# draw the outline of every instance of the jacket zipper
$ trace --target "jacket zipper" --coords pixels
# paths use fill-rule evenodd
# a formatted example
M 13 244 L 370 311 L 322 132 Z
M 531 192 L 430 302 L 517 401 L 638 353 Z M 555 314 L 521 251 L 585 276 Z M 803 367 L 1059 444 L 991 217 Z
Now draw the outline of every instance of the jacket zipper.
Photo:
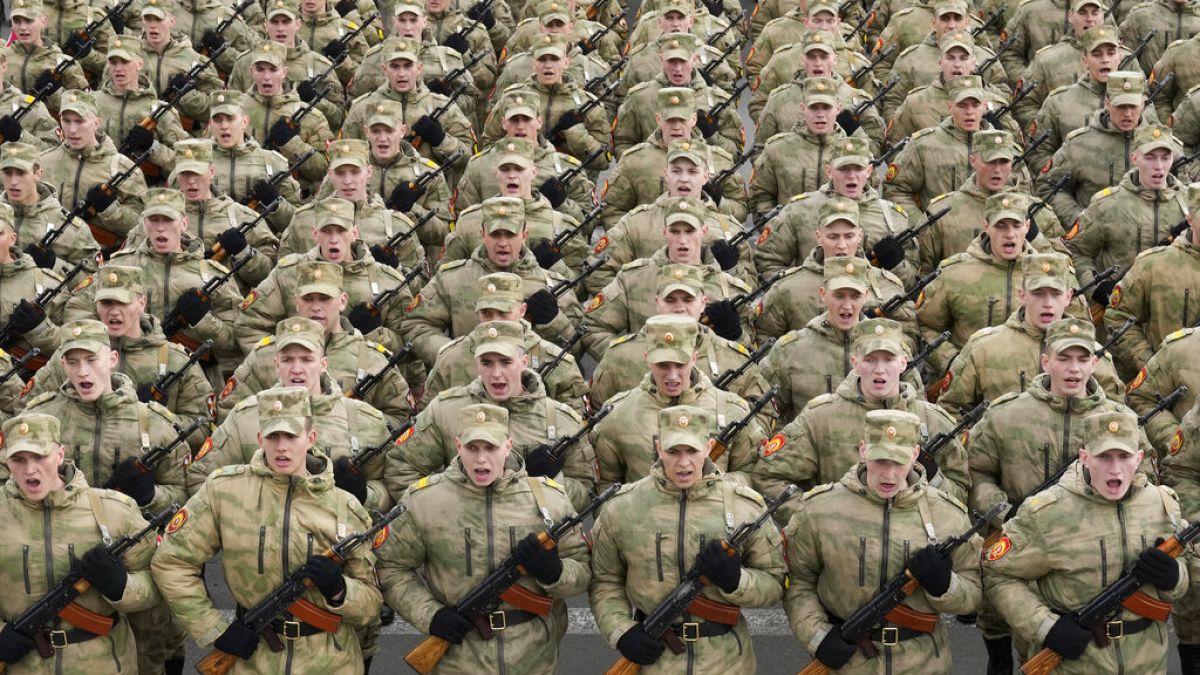
M 881 532 L 881 556 L 879 578 L 879 588 L 882 590 L 888 578 L 889 546 L 890 524 L 890 514 L 893 502 L 891 498 L 885 502 L 884 508 Z
M 167 253 L 164 270 L 163 289 L 162 301 L 163 303 L 163 320 L 164 324 L 169 318 L 168 314 L 170 311 L 169 302 L 170 292 L 169 294 L 171 265 L 172 261 L 172 254 Z
M 1073 398 L 1066 398 L 1066 409 L 1064 414 L 1064 418 L 1060 456 L 1060 467 L 1071 462 L 1071 444 L 1070 439 L 1072 406 Z
M 103 426 L 102 417 L 102 413 L 97 405 L 97 413 L 95 419 L 93 435 L 92 465 L 93 473 L 93 485 L 99 486 L 103 484 L 100 479 L 101 451 L 101 439 Z

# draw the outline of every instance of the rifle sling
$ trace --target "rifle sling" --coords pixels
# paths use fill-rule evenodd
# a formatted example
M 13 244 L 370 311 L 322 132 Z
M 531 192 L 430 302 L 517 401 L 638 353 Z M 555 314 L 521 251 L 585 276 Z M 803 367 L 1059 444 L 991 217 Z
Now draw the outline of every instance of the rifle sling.
M 682 654 L 686 648 L 684 642 L 694 642 L 701 638 L 721 636 L 731 632 L 736 626 L 712 621 L 705 621 L 701 622 L 685 622 L 673 624 L 660 638 L 674 654 Z M 646 614 L 640 610 L 636 610 L 634 616 L 635 620 L 642 621 L 646 618 Z
M 53 629 L 38 630 L 32 637 L 38 654 L 44 658 L 49 658 L 54 655 L 55 649 L 64 649 L 67 645 L 84 643 L 107 634 L 99 634 L 80 628 L 74 628 L 69 630 Z M 111 621 L 111 625 L 116 625 L 121 617 L 119 613 L 114 612 L 113 614 L 104 618 Z

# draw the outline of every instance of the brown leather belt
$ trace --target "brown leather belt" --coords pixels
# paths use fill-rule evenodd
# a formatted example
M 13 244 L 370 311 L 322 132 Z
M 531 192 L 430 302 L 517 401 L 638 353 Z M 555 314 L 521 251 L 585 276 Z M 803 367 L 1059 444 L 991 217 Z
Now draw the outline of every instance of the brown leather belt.
M 39 631 L 34 634 L 33 639 L 36 651 L 44 658 L 50 658 L 56 650 L 61 650 L 72 644 L 81 644 L 102 636 L 78 627 L 68 630 L 56 629 Z M 115 613 L 111 616 L 114 626 L 120 621 L 120 614 Z

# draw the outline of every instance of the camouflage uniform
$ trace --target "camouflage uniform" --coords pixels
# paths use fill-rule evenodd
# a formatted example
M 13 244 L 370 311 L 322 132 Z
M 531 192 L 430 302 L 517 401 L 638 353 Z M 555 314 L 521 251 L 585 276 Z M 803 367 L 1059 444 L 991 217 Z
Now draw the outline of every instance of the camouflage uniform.
M 1200 6 L 1189 0 L 1180 1 L 1172 0 L 1147 0 L 1131 6 L 1125 13 L 1119 25 L 1124 42 L 1129 45 L 1137 45 L 1143 37 L 1152 30 L 1158 30 L 1156 37 L 1148 43 L 1138 59 L 1141 71 L 1149 73 L 1170 43 L 1187 39 L 1200 33 Z
M 1072 35 L 1072 28 L 1068 20 L 1071 10 L 1084 4 L 1082 0 L 1028 0 L 1018 3 L 1015 10 L 1008 13 L 1005 27 L 1001 34 L 1001 40 L 1013 39 L 1012 46 L 999 57 L 1005 71 L 1014 79 L 1032 62 L 1036 53 L 1043 48 L 1054 44 L 1064 36 Z
M 1200 35 L 1178 40 L 1169 44 L 1155 64 L 1149 76 L 1155 80 L 1161 80 L 1169 73 L 1175 73 L 1175 78 L 1164 87 L 1160 95 L 1155 99 L 1154 104 L 1160 119 L 1168 119 L 1172 112 L 1180 106 L 1187 97 L 1187 92 L 1200 83 L 1200 67 L 1197 60 L 1197 55 L 1200 51 Z
M 12 203 L 5 193 L 1 200 L 12 207 L 17 238 L 16 246 L 21 247 L 37 243 L 50 232 L 63 226 L 67 213 L 51 185 L 38 181 L 37 186 L 37 201 L 30 205 Z M 74 217 L 66 226 L 62 235 L 49 247 L 59 260 L 53 268 L 60 273 L 64 273 L 82 258 L 89 258 L 89 265 L 84 269 L 90 269 L 100 248 L 85 223 Z M 0 170 L 7 169 L 23 172 L 32 172 L 39 166 L 38 151 L 33 145 L 16 142 L 7 142 L 0 146 Z
M 1163 397 L 1167 396 L 1184 384 L 1189 388 L 1174 405 L 1161 411 L 1145 425 L 1145 431 L 1158 456 L 1165 458 L 1172 446 L 1174 435 L 1187 412 L 1191 410 L 1200 394 L 1200 378 L 1195 369 L 1200 360 L 1196 358 L 1196 346 L 1200 337 L 1195 328 L 1187 327 L 1169 334 L 1130 384 L 1126 401 L 1140 416 L 1149 413 Z M 1190 514 L 1195 511 L 1185 503 L 1186 511 Z
M 296 85 L 326 71 L 331 64 L 327 58 L 297 38 L 295 46 L 290 47 L 272 42 L 271 51 L 278 50 L 284 55 L 286 71 L 285 82 Z M 331 128 L 341 128 L 347 119 L 345 111 L 348 104 L 338 79 L 342 72 L 328 74 L 323 81 L 315 83 L 317 87 L 329 86 L 329 93 L 315 107 L 325 115 Z M 244 92 L 253 90 L 251 70 L 256 50 L 251 50 L 239 56 L 231 67 L 227 85 L 229 89 Z M 270 7 L 267 18 L 282 13 L 297 17 L 296 8 L 286 0 L 274 0 Z M 353 72 L 353 65 L 344 60 L 342 69 L 347 79 Z
M 926 83 L 932 82 L 939 75 L 938 61 L 941 55 L 936 35 L 931 32 L 924 41 L 903 51 L 897 56 L 895 65 L 890 72 L 890 76 L 896 76 L 900 78 L 897 85 L 884 98 L 883 114 L 885 119 L 892 118 L 907 92 Z M 994 61 L 992 66 L 982 75 L 983 85 L 1002 88 L 1008 83 L 1004 66 Z M 981 45 L 976 45 L 974 51 L 977 64 L 982 65 L 994 55 L 992 51 Z M 991 97 L 981 100 L 990 101 Z M 979 77 L 974 74 L 968 77 Z
M 34 146 L 39 152 L 53 148 L 59 143 L 57 122 L 50 114 L 45 104 L 41 102 L 33 103 L 33 97 L 24 93 L 11 84 L 0 82 L 0 110 L 8 114 L 15 114 L 19 109 L 32 104 L 32 110 L 21 121 L 22 133 L 18 141 Z M 5 139 L 5 146 L 14 141 L 14 139 Z
M 334 134 L 320 110 L 314 110 L 300 121 L 299 134 L 281 146 L 273 149 L 285 158 L 289 164 L 294 163 L 311 148 L 318 152 L 302 164 L 296 172 L 302 185 L 310 191 L 317 186 L 325 176 L 330 162 L 326 155 L 334 139 Z M 264 96 L 256 92 L 252 92 L 242 97 L 242 108 L 251 121 L 246 130 L 252 138 L 262 146 L 267 147 L 271 128 L 280 119 L 289 119 L 305 105 L 298 95 L 292 92 L 271 96 Z
M 58 46 L 46 43 L 46 35 L 41 46 L 25 45 L 16 41 L 3 48 L 9 65 L 5 81 L 22 92 L 31 92 L 35 90 L 34 84 L 43 72 L 51 70 L 67 58 Z M 63 74 L 62 83 L 65 89 L 79 90 L 87 88 L 88 83 L 80 64 L 76 62 L 66 68 Z M 13 8 L 20 16 L 22 11 L 28 12 L 24 16 L 35 20 L 40 18 L 41 3 L 34 0 L 16 0 L 16 4 Z M 50 113 L 55 114 L 60 113 L 60 104 L 65 92 L 60 89 L 46 99 L 46 106 Z
M 0 287 L 3 291 L 5 300 L 0 303 L 0 326 L 7 325 L 20 299 L 33 300 L 38 294 L 57 286 L 62 282 L 62 278 L 52 271 L 39 268 L 28 254 L 12 249 L 9 254 L 14 258 L 10 263 L 0 263 Z M 56 325 L 62 321 L 68 294 L 64 292 L 58 294 L 45 310 L 46 318 L 24 335 L 14 336 L 6 347 L 16 357 L 24 356 L 31 348 L 39 348 L 41 352 L 35 360 L 53 353 L 59 343 Z M 12 210 L 5 204 L 0 206 L 0 231 L 12 227 Z
M 1195 441 L 1200 435 L 1194 403 L 1189 403 L 1185 415 L 1177 408 L 1165 410 L 1145 428 L 1149 432 L 1155 422 L 1165 417 L 1173 421 L 1179 419 L 1179 424 L 1167 447 L 1159 449 L 1162 484 L 1168 486 L 1177 493 L 1183 516 L 1193 522 L 1200 514 L 1200 503 L 1196 489 L 1197 481 L 1196 451 Z M 1185 668 L 1194 665 L 1195 644 L 1200 643 L 1200 624 L 1194 580 L 1186 596 L 1178 600 L 1172 614 L 1172 620 L 1180 645 L 1180 656 Z M 1195 566 L 1189 566 L 1189 573 L 1193 573 Z M 1131 400 L 1132 405 L 1137 406 L 1137 402 Z M 1185 395 L 1180 402 L 1189 398 Z M 1176 410 L 1176 415 L 1169 414 Z
M 347 89 L 348 95 L 354 98 L 367 94 L 387 83 L 382 69 L 386 62 L 383 57 L 392 51 L 394 43 L 409 39 L 398 36 L 392 36 L 368 49 L 358 66 Z M 495 81 L 495 56 L 488 52 L 474 65 L 451 82 L 451 86 L 465 86 L 467 90 L 455 101 L 469 121 L 479 120 L 482 112 L 481 102 L 485 100 L 478 83 Z M 425 41 L 421 46 L 419 55 L 422 65 L 422 78 L 426 84 L 445 77 L 465 64 L 464 55 L 449 47 Z M 405 12 L 425 11 L 423 5 L 407 5 Z
M 887 138 L 893 142 L 916 133 L 923 129 L 939 125 L 944 117 L 949 97 L 949 87 L 940 71 L 931 83 L 911 90 L 896 110 L 887 127 Z M 989 107 L 995 107 L 1005 105 L 1010 97 L 1007 91 L 989 84 L 983 88 L 988 97 Z M 1010 114 L 1002 118 L 1003 129 L 1011 133 L 1016 137 L 1021 137 L 1021 128 L 1014 116 Z M 956 39 L 952 44 L 958 45 Z M 943 40 L 943 48 L 947 44 Z
M 529 237 L 527 244 L 531 248 L 544 241 L 552 242 L 564 231 L 573 229 L 579 225 L 577 220 L 553 207 L 545 197 L 539 194 L 528 198 L 523 198 L 525 222 Z M 470 257 L 472 253 L 482 242 L 484 207 L 480 204 L 459 211 L 454 228 L 444 240 L 441 259 L 443 263 Z M 581 270 L 591 250 L 580 232 L 570 236 L 560 248 L 564 263 L 569 270 Z
M 1102 26 L 1094 28 L 1094 36 L 1085 35 L 1077 38 L 1072 34 L 1063 35 L 1057 43 L 1041 48 L 1020 75 L 1019 83 L 1022 87 L 1034 82 L 1035 88 L 1013 108 L 1013 114 L 1020 123 L 1022 128 L 1026 128 L 1036 117 L 1047 97 L 1051 92 L 1074 83 L 1088 74 L 1083 63 L 1083 56 L 1090 52 L 1084 45 L 1094 48 L 1102 44 L 1117 43 L 1116 30 L 1111 26 Z
M 301 39 L 314 51 L 319 53 L 331 43 L 340 40 L 345 36 L 359 28 L 362 19 L 355 9 L 344 17 L 327 2 L 325 11 L 319 14 L 308 14 L 302 7 L 298 17 L 299 25 L 297 40 Z M 335 69 L 343 86 L 351 80 L 355 69 L 362 61 L 368 46 L 380 42 L 380 31 L 373 27 L 369 27 L 348 42 L 345 46 L 348 52 L 347 58 Z
M 763 88 L 756 90 L 752 95 L 749 106 L 753 119 L 757 111 L 756 137 L 767 139 L 786 131 L 803 122 L 803 80 L 794 79 L 779 86 L 767 93 L 765 99 L 760 94 Z M 862 130 L 870 140 L 872 153 L 878 152 L 884 135 L 885 124 L 876 106 L 869 106 L 861 115 L 858 120 Z M 862 89 L 851 86 L 836 72 L 830 76 L 838 84 L 836 94 L 842 109 L 852 111 L 871 99 L 871 95 Z
M 754 87 L 748 107 L 752 119 L 762 122 L 766 113 L 766 108 L 771 95 L 788 85 L 797 82 L 796 73 L 803 73 L 805 55 L 821 44 L 830 44 L 830 34 L 822 31 L 814 31 L 804 36 L 803 40 L 775 52 L 754 81 Z M 831 46 L 838 58 L 830 77 L 857 92 L 861 91 L 869 97 L 875 93 L 878 87 L 870 73 L 860 83 L 852 78 L 855 69 L 867 66 L 869 62 L 862 54 L 848 46 L 834 35 Z M 790 126 L 776 125 L 779 130 L 787 130 Z M 844 91 L 839 85 L 839 97 Z
M 155 1 L 144 4 L 142 16 L 154 14 L 165 18 L 168 11 L 177 18 L 176 31 L 160 52 L 143 37 L 141 41 L 141 49 L 145 63 L 143 73 L 151 79 L 153 91 L 164 93 L 169 89 L 169 83 L 175 76 L 187 73 L 195 64 L 203 62 L 204 58 L 193 47 L 205 30 L 214 28 L 233 8 L 213 2 L 215 11 L 203 11 L 193 14 L 173 8 L 169 9 Z M 209 118 L 208 96 L 224 87 L 215 67 L 202 71 L 196 78 L 196 87 L 175 103 L 184 128 L 190 131 L 198 124 L 203 125 Z M 232 58 L 231 52 L 249 49 L 251 45 L 249 31 L 239 17 L 223 35 L 230 45 L 221 58 Z M 182 34 L 190 30 L 182 25 L 186 22 L 199 29 L 203 23 L 209 26 L 191 39 Z

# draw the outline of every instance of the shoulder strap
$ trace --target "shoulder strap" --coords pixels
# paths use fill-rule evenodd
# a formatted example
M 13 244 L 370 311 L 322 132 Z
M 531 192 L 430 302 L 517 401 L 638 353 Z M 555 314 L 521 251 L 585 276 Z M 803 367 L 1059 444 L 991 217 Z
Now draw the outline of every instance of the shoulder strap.
M 151 446 L 150 441 L 149 427 L 150 423 L 148 413 L 148 406 L 144 403 L 136 406 L 138 418 L 138 422 L 141 445 L 143 453 L 148 452 Z
M 165 341 L 159 346 L 158 353 L 158 373 L 160 377 L 167 373 L 170 349 L 170 343 Z
M 543 398 L 544 406 L 546 413 L 546 429 L 547 439 L 552 442 L 557 439 L 556 417 L 557 411 L 552 399 L 548 395 Z
M 917 505 L 920 516 L 924 524 L 929 544 L 932 545 L 937 543 L 937 538 L 932 519 L 930 507 L 928 503 L 926 494 L 923 489 L 918 496 Z
M 732 507 L 736 500 L 734 493 L 735 487 L 731 480 L 720 480 L 726 535 L 732 535 L 737 526 L 736 520 Z
M 535 477 L 525 476 L 529 485 L 539 512 L 542 516 L 543 520 L 548 527 L 553 524 L 553 520 L 549 511 L 546 505 L 544 492 L 541 483 Z
M 89 489 L 87 492 L 98 527 L 101 534 L 102 540 L 105 545 L 111 545 L 113 541 L 107 524 L 107 520 L 101 499 L 95 489 Z
M 707 347 L 705 351 L 705 357 L 709 365 L 711 376 L 714 380 L 720 375 L 720 369 L 716 355 L 715 340 L 710 339 L 707 343 Z

